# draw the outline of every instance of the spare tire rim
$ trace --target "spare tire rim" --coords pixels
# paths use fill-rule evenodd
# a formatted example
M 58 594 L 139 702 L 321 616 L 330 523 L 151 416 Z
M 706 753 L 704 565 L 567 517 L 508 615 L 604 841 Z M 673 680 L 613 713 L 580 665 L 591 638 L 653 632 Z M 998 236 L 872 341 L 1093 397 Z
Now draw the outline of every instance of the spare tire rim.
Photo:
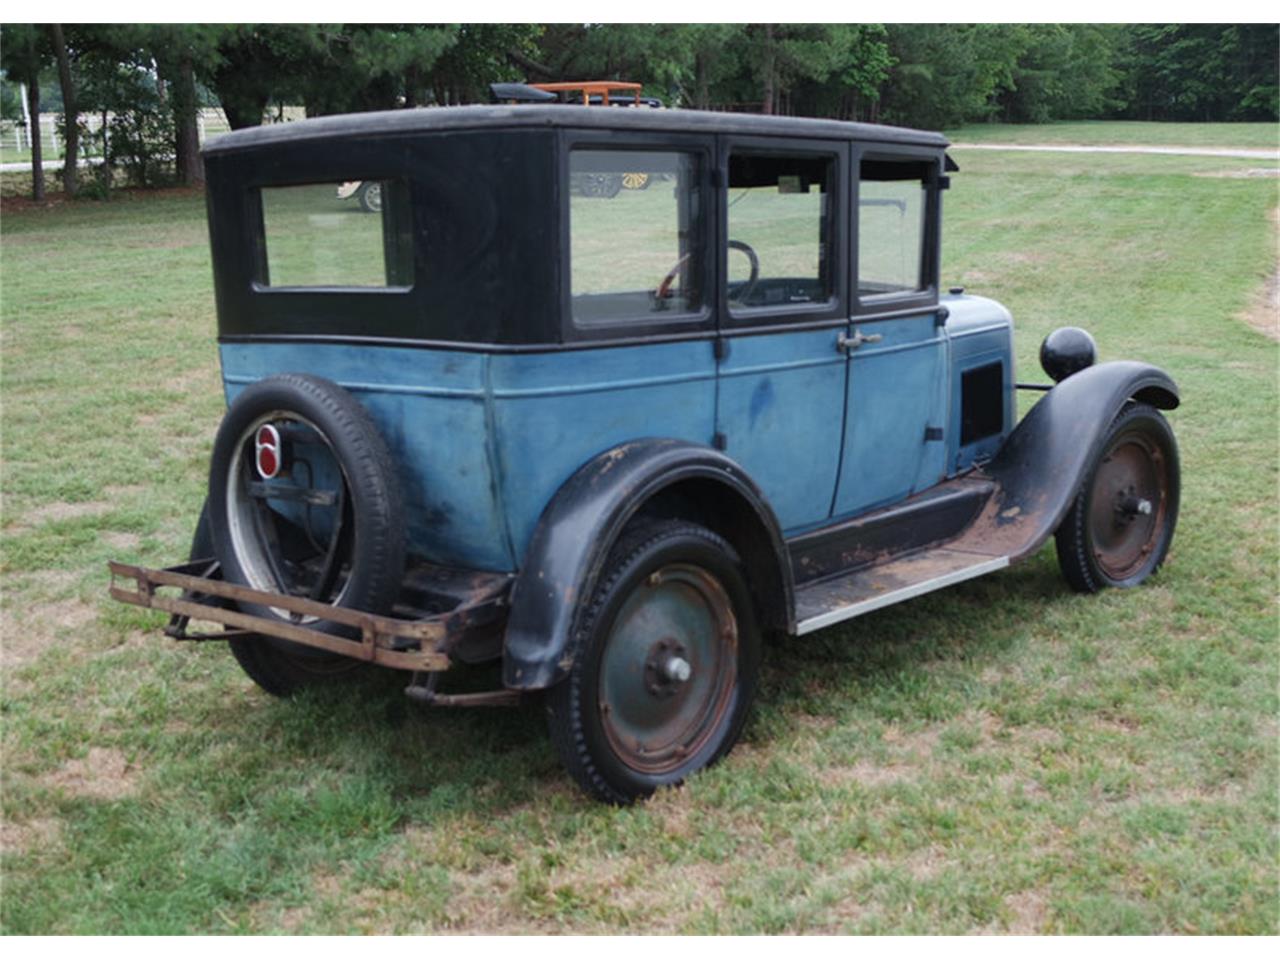
M 228 527 L 232 549 L 248 586 L 258 590 L 301 597 L 341 606 L 349 586 L 355 536 L 350 481 L 327 436 L 310 420 L 292 411 L 274 410 L 255 418 L 237 440 L 229 463 L 226 488 Z M 297 623 L 309 623 L 319 619 L 271 607 L 276 616 Z

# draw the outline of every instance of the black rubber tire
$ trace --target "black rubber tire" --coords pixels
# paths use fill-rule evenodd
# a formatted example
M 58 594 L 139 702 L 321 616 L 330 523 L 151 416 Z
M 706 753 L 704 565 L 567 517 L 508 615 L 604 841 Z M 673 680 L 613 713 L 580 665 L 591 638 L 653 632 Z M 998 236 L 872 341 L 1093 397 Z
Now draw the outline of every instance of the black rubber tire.
M 331 681 L 339 677 L 354 676 L 364 665 L 353 661 L 350 669 L 343 672 L 335 670 L 323 674 L 294 665 L 288 651 L 276 650 L 273 639 L 254 636 L 229 640 L 228 645 L 233 656 L 244 672 L 263 690 L 275 696 L 286 697 L 309 685 L 322 681 Z M 202 508 L 189 552 L 189 560 L 196 560 L 214 557 L 214 548 L 207 499 Z M 229 601 L 204 595 L 194 598 L 216 607 L 226 607 Z
M 677 520 L 643 520 L 629 526 L 611 552 L 589 605 L 581 612 L 575 631 L 578 650 L 568 677 L 547 691 L 545 702 L 551 739 L 569 773 L 587 793 L 612 804 L 625 805 L 650 795 L 659 787 L 677 784 L 721 759 L 735 744 L 746 721 L 758 679 L 762 643 L 753 604 L 737 553 L 722 537 L 699 525 Z M 738 635 L 736 669 L 728 705 L 705 741 L 678 768 L 655 775 L 639 771 L 628 765 L 609 743 L 600 718 L 600 670 L 604 647 L 615 619 L 633 591 L 660 568 L 674 563 L 696 567 L 714 576 L 731 600 Z
M 212 455 L 207 509 L 211 541 L 225 581 L 253 585 L 243 570 L 228 527 L 227 485 L 234 452 L 250 425 L 265 414 L 280 411 L 297 414 L 311 422 L 325 436 L 344 475 L 350 498 L 354 536 L 351 543 L 350 572 L 340 598 L 342 606 L 378 613 L 388 612 L 398 595 L 405 564 L 405 528 L 402 492 L 390 455 L 368 413 L 349 393 L 330 381 L 310 375 L 284 374 L 263 379 L 247 387 L 233 402 L 217 434 Z M 362 662 L 280 639 L 231 641 L 232 652 L 250 677 L 271 694 L 287 696 L 306 686 L 353 675 L 363 666 Z M 306 624 L 314 629 L 350 636 L 351 629 L 326 620 Z M 242 608 L 255 615 L 280 618 L 271 608 L 242 604 Z
M 357 190 L 356 199 L 363 212 L 370 213 L 380 213 L 382 209 L 382 183 L 378 181 L 364 181 Z
M 1160 412 L 1146 404 L 1131 402 L 1124 407 L 1112 422 L 1097 459 L 1091 465 L 1070 509 L 1055 534 L 1055 546 L 1062 574 L 1074 591 L 1093 594 L 1106 587 L 1126 588 L 1137 586 L 1156 572 L 1165 560 L 1172 542 L 1178 516 L 1180 492 L 1180 470 L 1177 444 L 1172 429 Z M 1135 441 L 1141 445 L 1151 445 L 1163 462 L 1155 472 L 1164 474 L 1160 482 L 1162 501 L 1154 505 L 1156 516 L 1145 560 L 1118 575 L 1109 572 L 1098 558 L 1090 523 L 1094 497 L 1104 495 L 1098 489 L 1099 468 L 1115 450 Z

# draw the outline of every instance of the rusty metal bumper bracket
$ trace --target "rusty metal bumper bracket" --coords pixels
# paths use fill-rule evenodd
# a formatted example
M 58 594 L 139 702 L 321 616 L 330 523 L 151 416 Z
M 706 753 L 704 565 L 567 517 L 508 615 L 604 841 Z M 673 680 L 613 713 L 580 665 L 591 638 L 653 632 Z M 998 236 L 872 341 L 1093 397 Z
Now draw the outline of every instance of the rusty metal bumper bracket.
M 164 569 L 153 569 L 112 561 L 108 564 L 111 575 L 110 595 L 118 601 L 173 614 L 165 633 L 178 639 L 215 640 L 274 637 L 390 668 L 429 673 L 447 670 L 451 662 L 448 652 L 462 631 L 495 621 L 507 605 L 505 591 L 479 597 L 473 602 L 441 614 L 419 619 L 400 619 L 319 603 L 309 599 L 262 591 L 216 579 L 216 565 L 205 559 Z M 242 602 L 285 611 L 298 617 L 297 622 L 246 613 L 218 601 Z M 318 630 L 300 621 L 305 617 L 350 627 L 359 637 L 350 639 Z M 190 619 L 223 624 L 228 629 L 218 633 L 188 633 L 186 627 Z M 177 597 L 159 594 L 164 587 L 182 591 Z M 119 585 L 119 580 L 134 581 L 134 589 Z

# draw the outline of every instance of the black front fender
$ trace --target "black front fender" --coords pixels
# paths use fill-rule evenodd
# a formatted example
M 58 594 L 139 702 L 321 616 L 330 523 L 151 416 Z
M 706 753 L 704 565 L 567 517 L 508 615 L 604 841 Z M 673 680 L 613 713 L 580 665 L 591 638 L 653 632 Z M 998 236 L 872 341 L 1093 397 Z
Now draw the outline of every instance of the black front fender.
M 1159 368 L 1139 362 L 1121 361 L 1095 365 L 1070 376 L 1049 391 L 1017 425 L 994 458 L 986 466 L 984 471 L 999 483 L 996 506 L 1001 545 L 1012 562 L 1037 550 L 1060 525 L 1100 451 L 1110 426 L 1126 402 L 1135 400 L 1163 409 L 1175 409 L 1180 401 L 1175 382 Z
M 516 689 L 541 689 L 565 677 L 574 660 L 573 631 L 579 607 L 590 600 L 608 553 L 627 521 L 647 502 L 668 488 L 710 484 L 722 491 L 722 498 L 741 504 L 740 516 L 754 526 L 778 574 L 782 605 L 788 613 L 793 607 L 790 568 L 777 520 L 755 483 L 732 459 L 713 449 L 682 441 L 655 439 L 627 443 L 602 453 L 579 469 L 561 488 L 541 514 L 513 591 L 504 644 L 504 685 Z

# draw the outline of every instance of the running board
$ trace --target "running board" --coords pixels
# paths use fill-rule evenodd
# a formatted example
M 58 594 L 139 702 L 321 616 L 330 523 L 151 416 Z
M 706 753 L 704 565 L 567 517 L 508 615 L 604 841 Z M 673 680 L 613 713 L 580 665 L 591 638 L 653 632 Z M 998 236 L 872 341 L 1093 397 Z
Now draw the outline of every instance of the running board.
M 925 550 L 879 565 L 804 585 L 796 590 L 797 635 L 803 635 L 870 612 L 1007 567 L 1010 559 L 940 547 Z

